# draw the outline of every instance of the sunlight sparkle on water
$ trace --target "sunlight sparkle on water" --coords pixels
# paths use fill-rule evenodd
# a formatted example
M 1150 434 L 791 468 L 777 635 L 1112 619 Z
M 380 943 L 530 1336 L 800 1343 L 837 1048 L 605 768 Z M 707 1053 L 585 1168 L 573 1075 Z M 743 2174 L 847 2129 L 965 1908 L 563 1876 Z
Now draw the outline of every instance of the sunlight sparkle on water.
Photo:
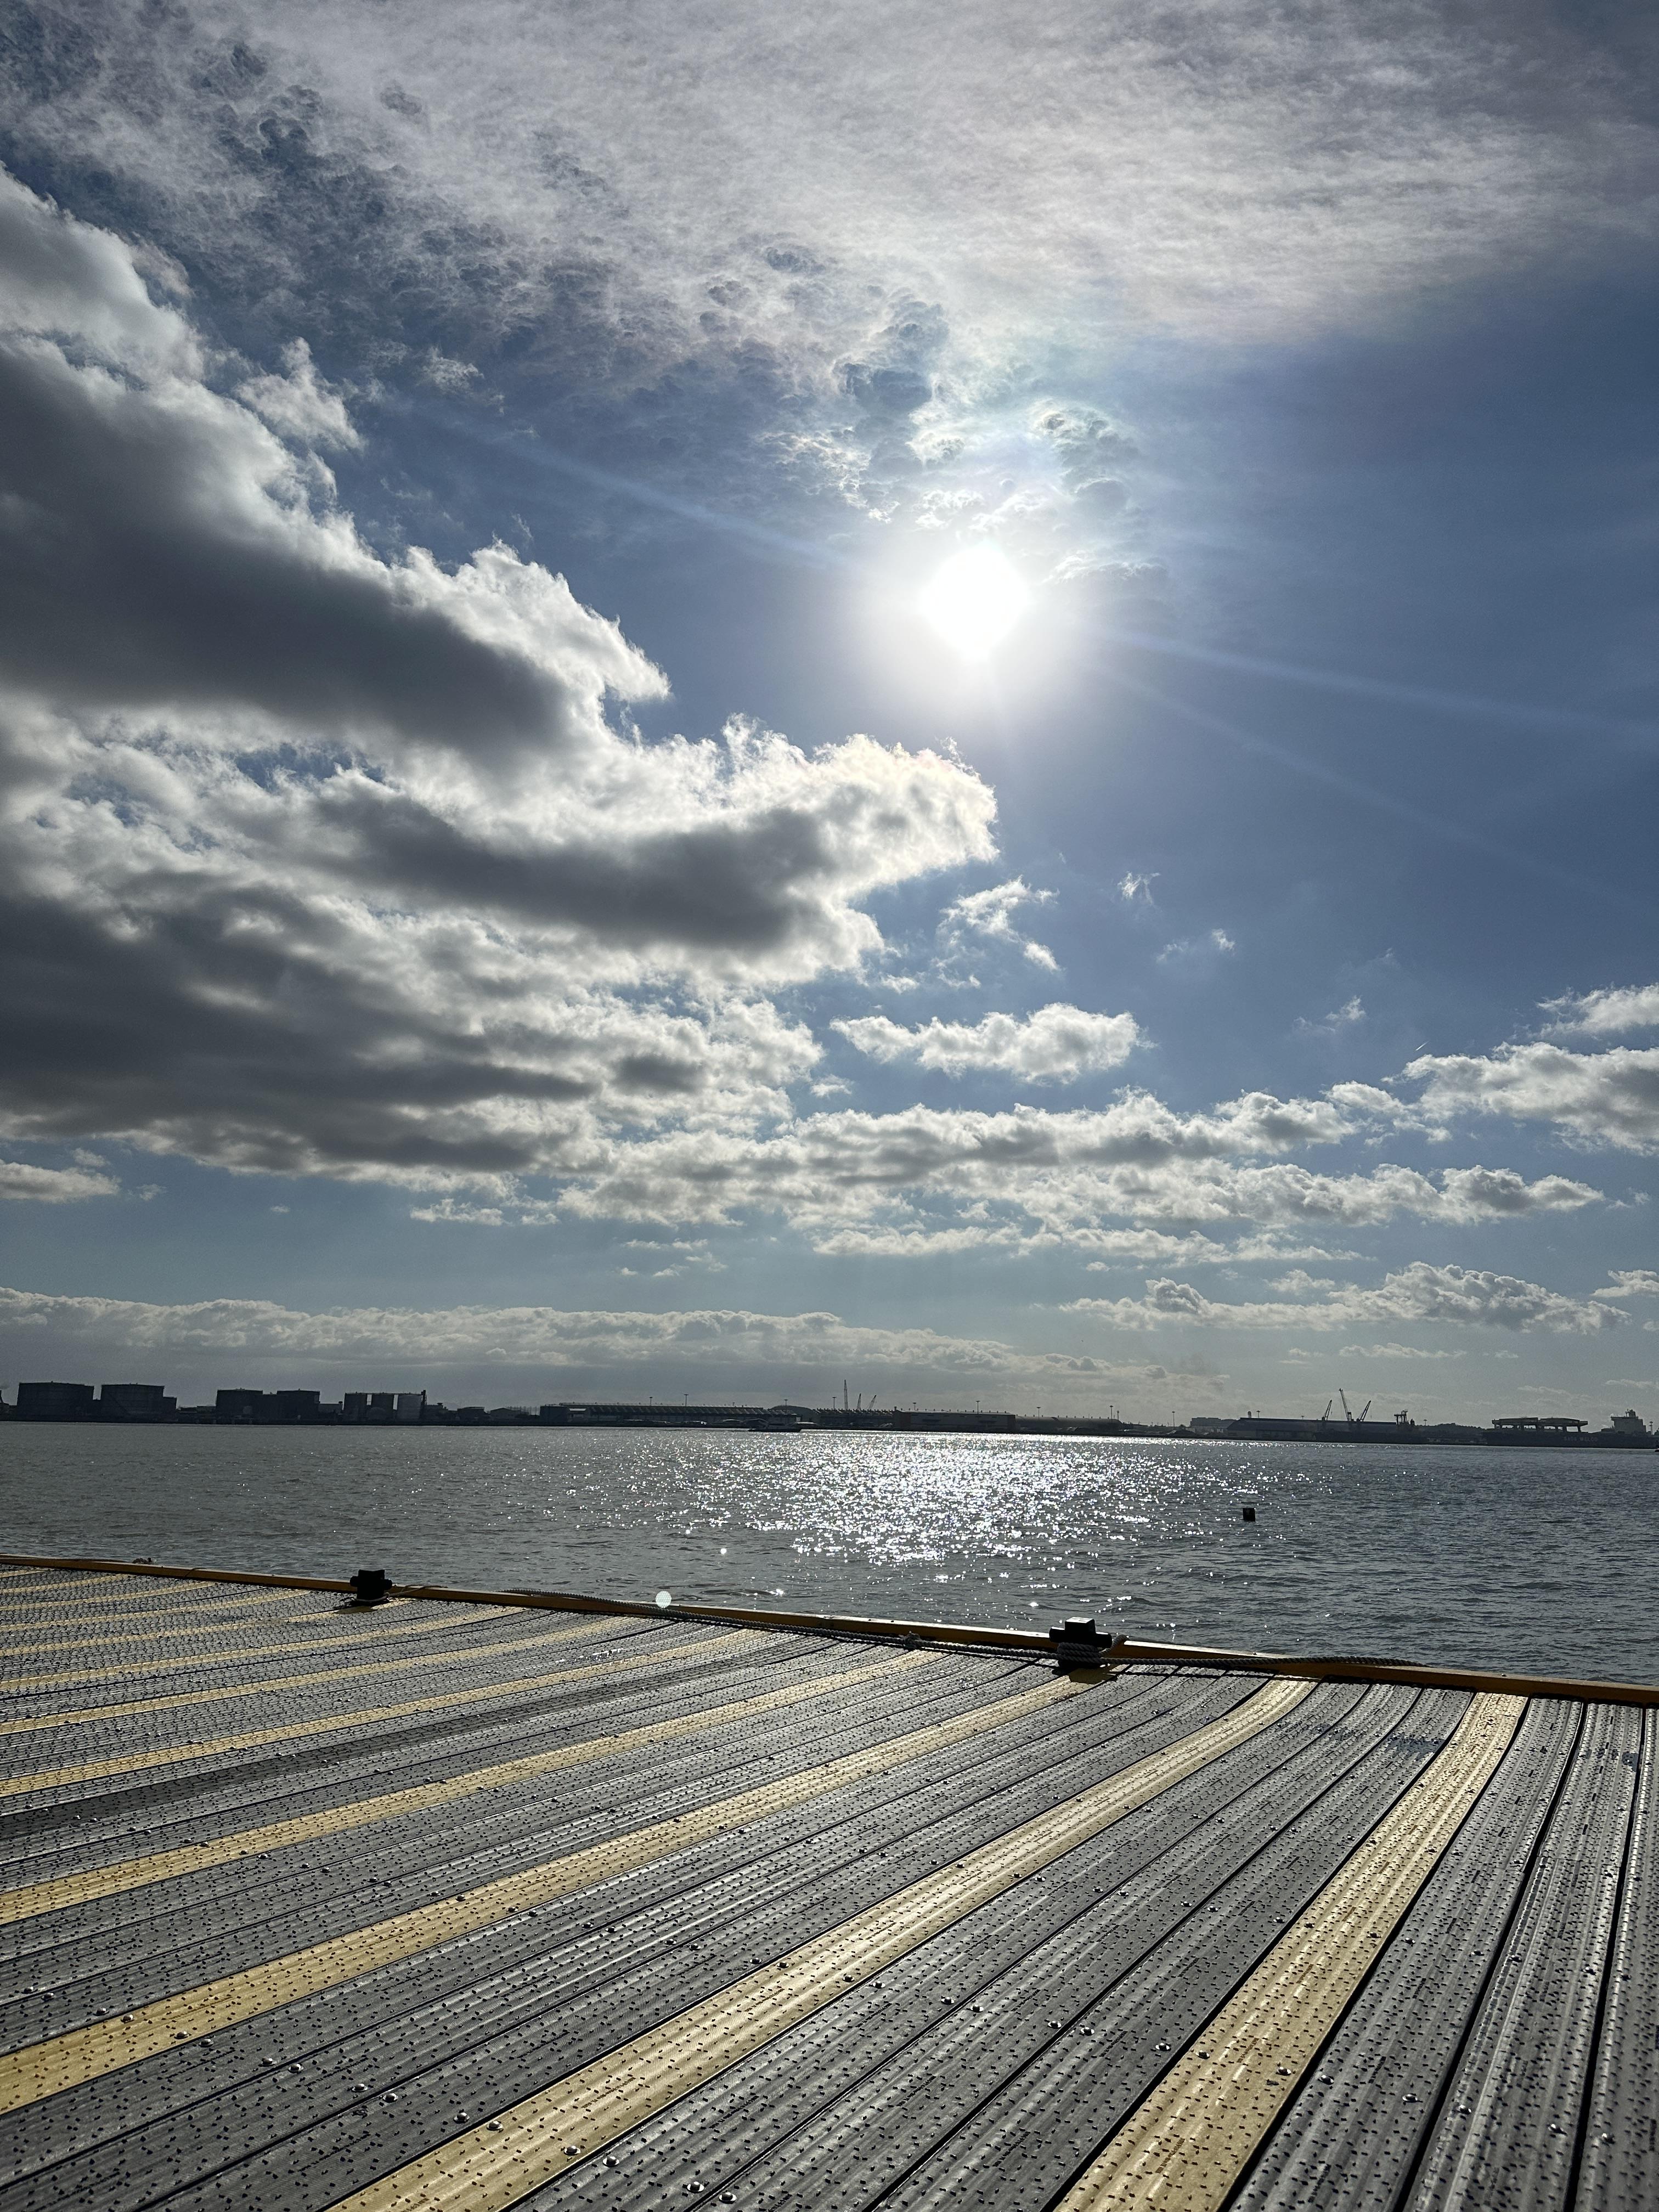
M 981 544 L 959 551 L 945 562 L 920 597 L 921 611 L 937 633 L 966 659 L 986 658 L 1009 633 L 1030 603 L 1030 591 L 1006 557 L 994 546 Z

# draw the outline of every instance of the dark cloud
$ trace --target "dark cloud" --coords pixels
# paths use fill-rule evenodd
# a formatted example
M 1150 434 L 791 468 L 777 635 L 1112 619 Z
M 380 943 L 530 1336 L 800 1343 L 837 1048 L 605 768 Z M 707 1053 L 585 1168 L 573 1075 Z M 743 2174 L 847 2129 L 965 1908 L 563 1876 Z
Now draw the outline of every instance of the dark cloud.
M 419 556 L 393 568 L 369 555 L 328 500 L 326 475 L 298 459 L 250 413 L 204 383 L 190 331 L 171 310 L 149 307 L 129 261 L 8 184 L 0 188 L 0 281 L 21 306 L 0 349 L 0 405 L 9 430 L 0 453 L 0 665 L 11 680 L 63 705 L 185 710 L 206 707 L 272 718 L 342 743 L 356 735 L 490 754 L 554 750 L 592 723 L 597 687 L 656 688 L 653 674 L 555 580 L 499 551 L 479 559 L 459 591 Z M 557 659 L 561 642 L 584 649 L 580 696 Z M 555 633 L 551 649 L 533 636 L 536 616 Z
M 605 720 L 606 694 L 659 690 L 658 674 L 558 579 L 497 546 L 450 570 L 418 551 L 390 563 L 364 546 L 315 455 L 276 439 L 266 422 L 349 445 L 352 425 L 301 347 L 273 373 L 216 389 L 212 354 L 177 307 L 151 294 L 127 248 L 0 179 L 0 264 L 11 276 L 0 330 L 0 402 L 15 432 L 0 457 L 0 991 L 9 1039 L 0 1103 L 13 1133 L 42 1140 L 103 1132 L 234 1167 L 443 1182 L 581 1170 L 618 1127 L 708 1114 L 732 1127 L 780 1111 L 817 1048 L 753 986 L 854 964 L 881 942 L 860 903 L 871 890 L 989 852 L 990 793 L 959 765 L 853 740 L 810 758 L 780 737 L 735 726 L 721 744 L 644 745 Z

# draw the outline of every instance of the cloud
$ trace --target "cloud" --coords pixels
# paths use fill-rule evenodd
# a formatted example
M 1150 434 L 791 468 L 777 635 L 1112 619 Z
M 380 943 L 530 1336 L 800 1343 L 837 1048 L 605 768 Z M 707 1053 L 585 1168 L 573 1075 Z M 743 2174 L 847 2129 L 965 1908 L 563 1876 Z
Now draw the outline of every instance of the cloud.
M 1659 1027 L 1659 983 L 1652 985 L 1602 988 L 1583 995 L 1571 994 L 1541 1003 L 1541 1010 L 1554 1017 L 1550 1028 L 1556 1033 L 1578 1033 L 1593 1036 L 1609 1036 L 1646 1028 Z
M 376 307 L 418 286 L 428 319 L 459 331 L 471 311 L 489 336 L 549 324 L 562 297 L 655 367 L 744 344 L 845 358 L 842 390 L 878 413 L 912 406 L 932 332 L 872 345 L 902 283 L 983 356 L 1013 346 L 1045 300 L 1073 331 L 1104 300 L 1133 325 L 1284 337 L 1491 272 L 1579 257 L 1641 225 L 1655 158 L 1635 55 L 1534 12 L 1496 49 L 1460 17 L 1335 6 L 1312 23 L 1254 3 L 1219 15 L 1136 10 L 1085 21 L 1048 6 L 1018 24 L 984 0 L 896 14 L 866 3 L 817 15 L 784 41 L 756 0 L 707 20 L 659 3 L 558 22 L 485 0 L 460 21 L 431 5 L 387 21 L 368 0 L 289 5 L 276 21 L 239 9 L 179 8 L 160 23 L 112 13 L 90 27 L 64 1 L 39 0 L 40 67 L 20 71 L 9 123 L 35 154 L 94 143 L 109 171 L 207 256 L 230 257 L 229 216 L 260 289 L 301 292 L 318 234 Z
M 362 442 L 349 416 L 343 395 L 325 385 L 318 376 L 307 343 L 298 337 L 283 349 L 283 374 L 265 374 L 246 380 L 236 387 L 236 396 L 280 434 L 307 445 L 356 449 Z
M 1448 1124 L 1465 1115 L 1481 1115 L 1549 1122 L 1585 1142 L 1643 1152 L 1659 1149 L 1659 1048 L 1577 1053 L 1550 1042 L 1536 1042 L 1510 1044 L 1489 1055 L 1424 1055 L 1408 1064 L 1404 1079 L 1422 1083 L 1424 1091 L 1407 1115 L 1421 1124 Z
M 1024 905 L 1046 903 L 1053 900 L 1053 891 L 1030 888 L 1018 878 L 979 891 L 965 894 L 946 907 L 939 924 L 947 941 L 959 943 L 964 933 L 1018 946 L 1028 960 L 1048 971 L 1056 971 L 1058 964 L 1049 948 L 1037 941 L 1023 938 L 1012 925 L 1012 915 Z
M 992 855 L 993 795 L 959 763 L 852 738 L 808 755 L 780 735 L 734 721 L 717 741 L 641 743 L 616 708 L 665 691 L 661 674 L 554 574 L 497 544 L 447 568 L 418 549 L 388 560 L 365 544 L 320 463 L 275 434 L 340 439 L 343 405 L 294 349 L 284 376 L 217 389 L 216 362 L 173 298 L 154 296 L 131 249 L 0 177 L 0 385 L 12 430 L 0 459 L 0 981 L 9 1018 L 0 1125 L 22 1139 L 112 1135 L 229 1167 L 400 1180 L 420 1187 L 590 1168 L 617 1127 L 779 1115 L 818 1049 L 766 993 L 879 955 L 883 939 L 862 903 L 878 889 Z
M 1334 1035 L 1365 1019 L 1364 1008 L 1357 994 L 1340 1006 L 1316 1021 L 1299 1016 L 1295 1025 L 1300 1032 Z
M 1627 1318 L 1613 1307 L 1570 1297 L 1516 1277 L 1419 1261 L 1389 1275 L 1374 1289 L 1308 1285 L 1320 1292 L 1316 1297 L 1272 1302 L 1212 1301 L 1192 1285 L 1170 1279 L 1149 1279 L 1142 1299 L 1073 1301 L 1064 1310 L 1096 1316 L 1121 1328 L 1154 1328 L 1170 1322 L 1246 1330 L 1345 1330 L 1366 1322 L 1473 1325 L 1517 1331 L 1540 1328 L 1557 1333 L 1589 1334 L 1619 1324 Z
M 1155 903 L 1151 886 L 1158 878 L 1158 871 L 1146 872 L 1127 872 L 1120 881 L 1118 888 L 1120 896 L 1127 904 L 1140 900 L 1150 905 Z
M 777 994 L 827 975 L 878 972 L 885 945 L 868 904 L 882 890 L 995 859 L 994 794 L 959 759 L 849 738 L 812 752 L 740 719 L 708 740 L 643 738 L 628 704 L 664 698 L 664 675 L 547 568 L 498 544 L 452 561 L 370 544 L 314 447 L 352 433 L 347 401 L 295 342 L 261 374 L 200 334 L 176 270 L 0 178 L 0 385 L 13 434 L 0 452 L 0 989 L 8 1020 L 0 1131 L 22 1143 L 106 1137 L 232 1169 L 393 1182 L 420 1194 L 428 1219 L 542 1225 L 561 1215 L 693 1223 L 781 1212 L 809 1237 L 903 1253 L 1074 1241 L 1219 1224 L 1284 1243 L 1407 1216 L 1454 1224 L 1570 1209 L 1597 1197 L 1584 1183 L 1477 1167 L 1317 1172 L 1291 1155 L 1350 1140 L 1375 1112 L 1349 1096 L 1287 1100 L 1259 1091 L 1191 1114 L 1136 1091 L 1091 1113 L 794 1113 L 793 1094 L 817 1072 L 819 1046 Z M 1121 1060 L 1139 1035 L 1131 1018 L 1054 1006 L 969 1024 L 848 1023 L 847 1035 L 877 1056 L 1056 1080 Z M 991 942 L 1054 965 L 1018 921 L 1053 896 L 1014 877 L 946 901 L 939 926 L 947 951 Z M 1066 469 L 1127 463 L 1121 426 L 1073 418 L 1044 435 Z M 1656 1055 L 1577 1055 L 1542 1043 L 1582 1087 Z M 1453 1097 L 1455 1070 L 1507 1070 L 1497 1060 L 1417 1062 L 1431 1094 Z M 910 386 L 870 374 L 847 386 L 864 410 L 897 406 Z M 920 307 L 891 336 L 917 358 L 939 334 Z
M 1347 1126 L 1327 1103 L 1250 1094 L 1205 1115 L 1180 1115 L 1148 1094 L 1130 1092 L 1103 1109 L 1054 1112 L 1022 1105 L 1001 1114 L 915 1107 L 883 1116 L 852 1109 L 806 1116 L 769 1133 L 668 1132 L 625 1145 L 568 1186 L 562 1203 L 570 1213 L 597 1218 L 721 1221 L 743 1214 L 777 1212 L 812 1238 L 873 1223 L 908 1230 L 962 1226 L 920 1218 L 918 1206 L 990 1206 L 998 1220 L 1019 1218 L 1085 1248 L 1108 1221 L 1228 1224 L 1302 1231 L 1376 1225 L 1401 1215 L 1456 1224 L 1575 1208 L 1596 1200 L 1590 1188 L 1556 1176 L 1529 1184 L 1501 1170 L 1446 1170 L 1439 1179 L 1387 1164 L 1359 1174 L 1322 1173 L 1273 1155 L 1345 1138 Z
M 1371 1360 L 1447 1361 L 1466 1357 L 1465 1349 L 1431 1349 L 1390 1342 L 1365 1345 L 1355 1344 L 1340 1346 L 1340 1356 L 1362 1358 Z
M 991 525 L 1036 575 L 1106 578 L 1120 602 L 1161 589 L 1155 525 L 1135 496 L 1140 435 L 1100 405 L 1102 374 L 1142 340 L 1281 343 L 1407 323 L 1429 302 L 1525 270 L 1576 276 L 1651 240 L 1658 161 L 1648 61 L 1628 29 L 1531 10 L 1498 50 L 1448 11 L 1335 4 L 1309 18 L 1255 1 L 1230 10 L 1040 7 L 1026 24 L 980 0 L 896 11 L 853 0 L 780 34 L 775 12 L 744 0 L 712 18 L 663 4 L 545 15 L 485 0 L 460 17 L 424 0 L 388 12 L 374 0 L 292 0 L 275 15 L 230 0 L 184 0 L 160 19 L 62 0 L 20 0 L 23 23 L 0 88 L 0 125 L 28 173 L 111 208 L 184 260 L 236 325 L 277 346 L 301 336 L 353 378 L 453 415 L 528 390 L 547 428 L 708 501 L 762 508 L 829 496 L 883 524 Z
M 1644 1269 L 1616 1271 L 1608 1285 L 1591 1294 L 1598 1299 L 1613 1300 L 1638 1297 L 1659 1297 L 1659 1272 Z
M 32 1200 L 52 1204 L 116 1195 L 120 1186 L 113 1177 L 81 1166 L 65 1170 L 56 1170 L 20 1162 L 0 1160 L 0 1200 Z
M 1160 963 L 1197 963 L 1232 954 L 1237 949 L 1236 942 L 1223 928 L 1216 927 L 1195 938 L 1175 940 L 1164 945 L 1157 957 Z
M 989 1014 L 975 1025 L 932 1019 L 924 1028 L 907 1029 L 880 1015 L 833 1024 L 860 1052 L 885 1063 L 904 1060 L 955 1076 L 972 1072 L 1003 1072 L 1027 1079 L 1067 1081 L 1118 1066 L 1144 1040 L 1133 1016 L 1091 1014 L 1066 1004 L 1042 1006 L 1023 1019 L 1003 1013 Z
M 1114 1368 L 1086 1355 L 1022 1350 L 997 1340 L 948 1336 L 924 1328 L 872 1328 L 823 1311 L 776 1315 L 732 1308 L 651 1313 L 542 1307 L 362 1308 L 313 1312 L 258 1300 L 222 1299 L 172 1304 L 55 1295 L 0 1288 L 0 1345 L 10 1366 L 97 1364 L 117 1357 L 155 1366 L 175 1382 L 179 1370 L 210 1378 L 309 1376 L 331 1389 L 392 1372 L 445 1390 L 520 1388 L 551 1395 L 609 1386 L 631 1395 L 642 1374 L 672 1374 L 681 1386 L 774 1395 L 785 1388 L 831 1394 L 848 1370 L 913 1393 L 1037 1384 L 1044 1394 L 1091 1393 L 1115 1377 L 1144 1373 L 1143 1361 Z

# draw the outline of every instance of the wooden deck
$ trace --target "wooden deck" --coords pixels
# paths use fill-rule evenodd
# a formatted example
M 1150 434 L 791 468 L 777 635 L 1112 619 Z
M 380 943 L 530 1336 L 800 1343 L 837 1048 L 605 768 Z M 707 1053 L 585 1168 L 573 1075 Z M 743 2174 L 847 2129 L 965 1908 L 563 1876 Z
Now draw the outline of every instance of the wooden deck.
M 0 2212 L 75 2208 L 659 2208 L 700 2197 L 749 2208 L 1015 2209 L 1607 2208 L 1659 2207 L 1659 1895 L 1655 1838 L 1656 1690 L 1506 1682 L 1351 1662 L 1252 1661 L 1134 1646 L 1109 1668 L 1061 1673 L 1031 1635 L 815 1627 L 541 1601 L 404 1597 L 362 1610 L 326 1584 L 155 1577 L 18 1563 L 0 1570 L 0 1858 L 8 1964 L 0 2028 Z

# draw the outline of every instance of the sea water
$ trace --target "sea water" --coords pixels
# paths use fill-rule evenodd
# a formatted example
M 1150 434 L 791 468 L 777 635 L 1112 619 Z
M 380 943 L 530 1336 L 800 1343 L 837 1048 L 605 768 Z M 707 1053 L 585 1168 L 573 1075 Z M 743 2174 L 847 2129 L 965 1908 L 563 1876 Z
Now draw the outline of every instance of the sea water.
M 384 1565 L 396 1579 L 480 1588 L 550 1589 L 912 1618 L 1037 1626 L 1078 1612 L 1144 1638 L 1659 1681 L 1659 1455 L 1654 1453 L 804 1432 L 797 1437 L 690 1431 L 131 1428 L 21 1424 L 0 1427 L 0 1549 L 333 1575 Z

